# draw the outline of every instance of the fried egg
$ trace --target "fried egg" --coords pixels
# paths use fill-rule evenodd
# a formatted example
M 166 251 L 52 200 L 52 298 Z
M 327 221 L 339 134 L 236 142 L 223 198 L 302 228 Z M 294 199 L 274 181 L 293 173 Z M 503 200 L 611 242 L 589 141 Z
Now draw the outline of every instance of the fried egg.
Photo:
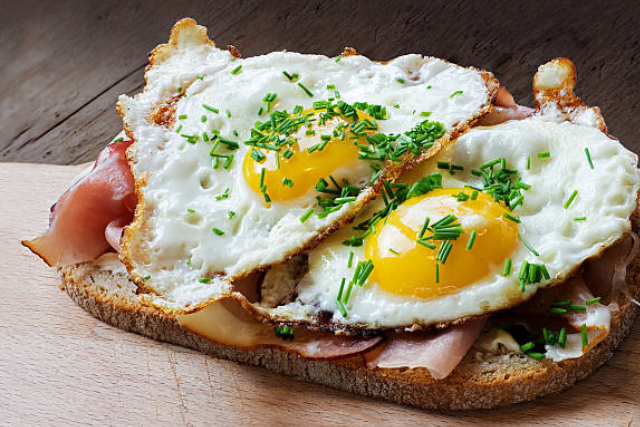
M 278 305 L 254 304 L 257 313 L 273 320 L 347 329 L 386 329 L 442 326 L 487 313 L 515 306 L 532 297 L 538 289 L 562 283 L 588 258 L 596 256 L 630 231 L 630 217 L 635 208 L 640 181 L 636 168 L 637 156 L 596 128 L 542 115 L 489 127 L 474 128 L 434 157 L 403 177 L 400 182 L 387 186 L 383 197 L 370 204 L 356 218 L 356 229 L 348 226 L 327 239 L 308 254 L 308 268 L 289 297 L 281 297 Z M 268 272 L 262 290 L 274 290 Z
M 153 293 L 152 303 L 176 311 L 195 310 L 207 301 L 229 292 L 228 279 L 246 276 L 256 270 L 280 262 L 314 244 L 339 225 L 349 220 L 379 189 L 384 179 L 393 179 L 403 171 L 441 149 L 449 139 L 487 111 L 497 88 L 491 74 L 454 65 L 439 59 L 408 54 L 382 64 L 354 54 L 337 57 L 280 52 L 243 59 L 215 47 L 202 27 L 187 19 L 176 24 L 169 44 L 159 47 L 152 53 L 145 91 L 135 97 L 121 96 L 118 106 L 128 134 L 135 141 L 128 153 L 136 181 L 139 202 L 135 221 L 124 233 L 122 258 L 138 286 Z

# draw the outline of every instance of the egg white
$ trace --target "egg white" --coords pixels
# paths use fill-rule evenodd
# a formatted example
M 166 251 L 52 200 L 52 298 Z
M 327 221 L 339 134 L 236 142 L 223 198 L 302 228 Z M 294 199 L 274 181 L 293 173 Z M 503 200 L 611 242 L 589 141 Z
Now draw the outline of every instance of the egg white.
M 560 283 L 588 258 L 596 255 L 622 237 L 630 228 L 630 217 L 635 208 L 640 179 L 636 170 L 637 156 L 595 128 L 543 117 L 507 122 L 497 126 L 473 128 L 450 146 L 403 178 L 403 182 L 411 183 L 422 177 L 437 171 L 437 161 L 444 161 L 463 166 L 465 170 L 454 175 L 443 173 L 443 188 L 463 188 L 465 184 L 482 187 L 481 180 L 469 172 L 488 160 L 505 157 L 509 168 L 517 168 L 524 182 L 531 185 L 531 189 L 524 191 L 524 204 L 513 210 L 520 218 L 519 231 L 540 255 L 535 255 L 521 243 L 510 256 L 513 261 L 511 275 L 502 277 L 502 265 L 473 284 L 449 295 L 425 299 L 396 295 L 382 289 L 369 278 L 363 288 L 355 287 L 346 306 L 348 314 L 345 318 L 336 307 L 336 298 L 342 278 L 350 280 L 358 260 L 365 260 L 364 247 L 353 248 L 342 245 L 342 241 L 356 233 L 348 227 L 333 235 L 309 253 L 309 271 L 296 287 L 296 301 L 274 308 L 255 306 L 261 314 L 274 319 L 315 324 L 320 320 L 333 326 L 370 329 L 424 326 L 454 322 L 467 316 L 473 316 L 515 306 L 532 297 L 539 288 Z M 518 270 L 524 261 L 546 265 L 551 278 L 536 285 L 527 285 L 525 292 L 520 292 Z M 365 220 L 384 205 L 378 199 L 360 213 L 355 223 Z M 578 190 L 578 195 L 568 208 L 563 207 L 574 190 Z M 589 150 L 595 169 L 590 168 L 584 149 Z M 356 254 L 351 269 L 347 265 L 351 250 Z M 537 154 L 550 151 L 551 157 L 539 159 Z M 527 157 L 531 158 L 530 169 L 526 169 Z M 577 217 L 587 217 L 586 221 L 573 221 Z
M 228 292 L 228 286 L 219 277 L 243 276 L 256 269 L 281 261 L 302 248 L 323 230 L 355 210 L 369 192 L 361 192 L 358 200 L 323 218 L 313 215 L 305 223 L 299 220 L 309 208 L 315 206 L 315 190 L 295 201 L 265 203 L 263 197 L 248 187 L 242 172 L 242 162 L 249 148 L 241 142 L 250 138 L 250 130 L 256 121 L 268 119 L 268 114 L 258 115 L 266 93 L 278 93 L 270 109 L 292 111 L 297 104 L 310 109 L 313 102 L 335 97 L 338 89 L 341 100 L 352 103 L 357 101 L 385 105 L 389 118 L 378 122 L 381 133 L 402 133 L 424 120 L 423 111 L 430 112 L 429 120 L 442 122 L 448 131 L 465 124 L 487 106 L 490 94 L 482 75 L 478 70 L 462 68 L 438 59 L 416 55 L 401 56 L 384 65 L 360 56 L 347 56 L 338 61 L 325 56 L 280 52 L 244 59 L 233 58 L 228 52 L 188 37 L 178 37 L 177 45 L 162 62 L 149 68 L 145 92 L 134 97 L 121 96 L 119 105 L 126 127 L 135 140 L 129 151 L 134 174 L 139 181 L 140 210 L 136 225 L 127 231 L 123 256 L 132 275 L 165 299 L 168 305 L 185 308 L 211 297 Z M 180 134 L 200 135 L 213 129 L 219 131 L 220 136 L 240 143 L 240 149 L 233 152 L 235 159 L 229 170 L 212 169 L 211 144 L 200 140 L 193 145 Z M 179 98 L 175 112 L 176 122 L 168 127 L 158 125 L 148 118 L 155 106 L 178 93 L 178 87 L 186 88 L 186 97 Z M 350 183 L 365 186 L 373 172 L 365 161 L 354 165 L 347 165 Z M 282 72 L 300 74 L 299 81 L 291 82 Z M 219 110 L 217 114 L 203 108 L 203 103 Z M 200 278 L 222 275 L 202 284 Z M 298 82 L 310 90 L 315 96 L 308 96 Z M 211 231 L 214 226 L 225 233 L 219 236 Z M 227 190 L 228 198 L 218 199 Z

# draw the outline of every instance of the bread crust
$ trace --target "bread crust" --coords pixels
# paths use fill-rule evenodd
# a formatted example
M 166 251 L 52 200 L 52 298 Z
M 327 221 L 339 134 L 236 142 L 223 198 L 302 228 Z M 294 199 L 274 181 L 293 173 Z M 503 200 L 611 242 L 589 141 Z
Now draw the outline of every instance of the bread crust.
M 152 307 L 142 305 L 137 298 L 136 287 L 123 272 L 115 273 L 102 269 L 95 262 L 60 268 L 64 289 L 75 302 L 95 317 L 113 326 L 157 340 L 171 343 L 194 349 L 213 356 L 259 367 L 303 381 L 324 385 L 356 394 L 421 408 L 448 412 L 466 410 L 488 409 L 531 400 L 541 396 L 562 391 L 590 374 L 611 358 L 615 350 L 630 330 L 639 308 L 621 294 L 618 300 L 621 309 L 612 317 L 610 333 L 583 357 L 557 362 L 548 360 L 540 361 L 515 353 L 502 355 L 488 354 L 472 348 L 451 375 L 442 380 L 434 380 L 426 369 L 366 369 L 361 355 L 345 359 L 329 361 L 312 361 L 277 349 L 239 350 L 213 343 L 182 328 L 174 316 Z M 627 284 L 630 295 L 637 298 L 640 288 L 640 256 L 627 267 Z M 638 218 L 633 218 L 633 230 L 639 230 Z

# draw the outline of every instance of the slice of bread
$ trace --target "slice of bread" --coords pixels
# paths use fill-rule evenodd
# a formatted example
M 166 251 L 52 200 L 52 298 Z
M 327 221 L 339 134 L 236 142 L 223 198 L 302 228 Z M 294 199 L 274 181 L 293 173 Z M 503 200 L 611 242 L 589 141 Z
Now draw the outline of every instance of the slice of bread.
M 485 353 L 473 347 L 450 376 L 442 380 L 434 380 L 426 369 L 367 369 L 361 356 L 334 361 L 312 361 L 275 349 L 262 349 L 250 351 L 238 350 L 213 343 L 183 329 L 174 317 L 154 308 L 141 305 L 136 295 L 136 287 L 123 270 L 106 269 L 97 262 L 61 268 L 64 288 L 74 301 L 94 316 L 111 325 L 155 339 L 194 349 L 210 355 L 264 368 L 300 380 L 324 385 L 361 395 L 374 397 L 402 404 L 444 411 L 485 409 L 532 400 L 540 396 L 561 391 L 589 375 L 613 356 L 614 351 L 629 331 L 639 308 L 623 295 L 619 297 L 620 310 L 613 316 L 609 335 L 582 357 L 556 363 L 548 360 L 540 361 L 515 353 L 498 355 Z M 640 292 L 640 255 L 627 267 L 627 283 L 630 296 L 637 297 Z M 638 221 L 634 219 L 634 231 L 640 228 Z

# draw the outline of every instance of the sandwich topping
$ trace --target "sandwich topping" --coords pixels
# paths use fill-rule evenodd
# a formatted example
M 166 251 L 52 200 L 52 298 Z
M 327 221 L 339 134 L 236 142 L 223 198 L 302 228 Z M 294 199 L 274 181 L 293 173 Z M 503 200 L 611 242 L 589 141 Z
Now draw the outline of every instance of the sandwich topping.
M 368 369 L 425 368 L 435 380 L 447 378 L 473 348 L 491 352 L 520 353 L 534 359 L 558 361 L 580 357 L 608 336 L 621 293 L 626 291 L 626 270 L 638 251 L 638 240 L 629 226 L 640 186 L 636 156 L 608 137 L 599 109 L 586 107 L 573 92 L 576 71 L 566 58 L 541 66 L 534 80 L 536 110 L 521 106 L 487 73 L 416 55 L 402 56 L 382 65 L 355 54 L 337 58 L 281 52 L 243 60 L 214 47 L 203 28 L 188 19 L 176 24 L 171 43 L 154 50 L 144 93 L 118 102 L 127 134 L 107 145 L 90 171 L 77 179 L 52 209 L 49 227 L 41 237 L 23 243 L 53 267 L 88 262 L 113 248 L 141 290 L 140 301 L 175 316 L 184 328 L 212 341 L 238 349 L 277 348 L 310 359 L 333 359 L 362 355 Z M 483 125 L 458 136 L 481 115 Z

